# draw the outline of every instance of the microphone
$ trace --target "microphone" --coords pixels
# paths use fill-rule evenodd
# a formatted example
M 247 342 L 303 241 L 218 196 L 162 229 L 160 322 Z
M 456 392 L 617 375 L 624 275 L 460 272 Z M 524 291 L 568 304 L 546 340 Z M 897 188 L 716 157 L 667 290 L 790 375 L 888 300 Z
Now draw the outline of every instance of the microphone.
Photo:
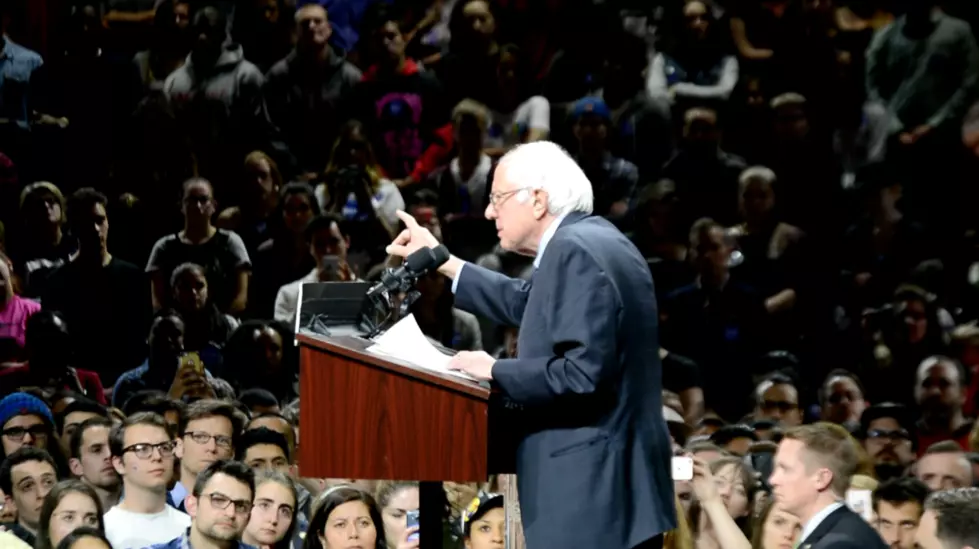
M 405 263 L 396 269 L 388 269 L 382 274 L 380 282 L 368 290 L 367 297 L 371 299 L 386 291 L 399 289 L 408 279 L 414 279 L 439 267 L 451 258 L 448 250 L 443 244 L 434 248 L 424 247 L 407 256 Z

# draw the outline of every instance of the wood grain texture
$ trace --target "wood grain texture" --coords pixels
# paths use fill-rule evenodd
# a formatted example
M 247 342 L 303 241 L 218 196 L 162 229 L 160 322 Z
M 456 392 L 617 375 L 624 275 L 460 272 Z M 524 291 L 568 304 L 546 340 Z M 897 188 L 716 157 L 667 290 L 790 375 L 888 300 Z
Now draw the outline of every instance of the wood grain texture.
M 441 480 L 484 481 L 488 473 L 488 390 L 478 385 L 363 352 L 368 343 L 356 338 L 325 338 L 301 335 L 301 376 L 300 423 L 302 430 L 300 453 L 301 475 L 315 477 L 437 481 Z

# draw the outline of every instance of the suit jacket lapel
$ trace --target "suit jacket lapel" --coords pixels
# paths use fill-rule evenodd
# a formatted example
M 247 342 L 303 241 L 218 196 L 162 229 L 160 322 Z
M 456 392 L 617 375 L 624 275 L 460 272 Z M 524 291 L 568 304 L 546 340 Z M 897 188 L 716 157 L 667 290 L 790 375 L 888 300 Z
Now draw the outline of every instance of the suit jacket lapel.
M 838 522 L 842 519 L 849 510 L 845 504 L 828 515 L 813 531 L 808 537 L 800 542 L 799 549 L 809 549 L 834 528 Z

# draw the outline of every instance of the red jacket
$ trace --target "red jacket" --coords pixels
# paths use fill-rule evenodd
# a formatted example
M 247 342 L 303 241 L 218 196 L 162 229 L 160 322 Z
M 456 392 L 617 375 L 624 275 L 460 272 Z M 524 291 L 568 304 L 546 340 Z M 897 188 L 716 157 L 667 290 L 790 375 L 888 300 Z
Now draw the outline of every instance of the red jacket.
M 18 389 L 36 383 L 30 374 L 30 366 L 28 361 L 24 363 L 0 365 L 0 384 L 3 388 L 3 393 L 13 392 Z M 74 368 L 69 368 L 72 374 L 76 377 L 84 395 L 102 405 L 108 405 L 104 389 L 98 374 L 92 371 Z M 71 383 L 66 382 L 58 389 L 77 390 Z

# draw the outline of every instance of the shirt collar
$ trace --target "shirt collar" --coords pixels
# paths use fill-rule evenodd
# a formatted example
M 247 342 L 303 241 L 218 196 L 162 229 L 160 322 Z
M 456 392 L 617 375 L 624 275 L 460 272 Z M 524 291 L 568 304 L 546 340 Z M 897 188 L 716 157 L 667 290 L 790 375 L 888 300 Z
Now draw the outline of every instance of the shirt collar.
M 567 215 L 563 214 L 553 220 L 549 227 L 545 231 L 541 238 L 533 264 L 534 268 L 539 268 L 541 259 L 548 244 Z
M 827 506 L 813 516 L 804 526 L 800 539 L 800 543 L 804 542 L 828 516 L 844 505 L 842 501 L 837 501 Z

